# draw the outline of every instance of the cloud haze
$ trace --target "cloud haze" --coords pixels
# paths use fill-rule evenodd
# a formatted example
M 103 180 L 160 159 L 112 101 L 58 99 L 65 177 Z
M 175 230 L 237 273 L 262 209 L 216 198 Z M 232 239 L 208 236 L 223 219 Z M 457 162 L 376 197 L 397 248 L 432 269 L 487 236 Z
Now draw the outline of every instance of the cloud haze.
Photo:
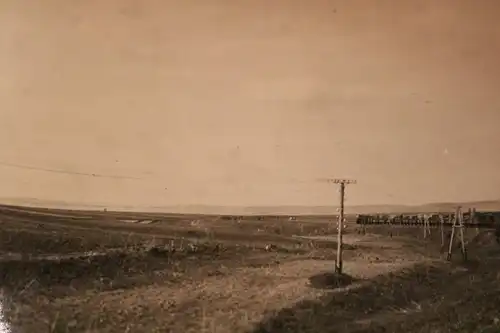
M 323 205 L 337 200 L 334 187 L 317 181 L 321 177 L 353 177 L 359 182 L 348 189 L 348 204 L 401 204 L 437 201 L 500 199 L 500 142 L 497 129 L 500 119 L 500 31 L 499 1 L 392 1 L 256 0 L 161 1 L 157 0 L 21 1 L 7 0 L 0 3 L 0 140 L 0 197 L 27 197 L 75 202 L 141 206 L 183 204 L 245 205 L 282 204 Z

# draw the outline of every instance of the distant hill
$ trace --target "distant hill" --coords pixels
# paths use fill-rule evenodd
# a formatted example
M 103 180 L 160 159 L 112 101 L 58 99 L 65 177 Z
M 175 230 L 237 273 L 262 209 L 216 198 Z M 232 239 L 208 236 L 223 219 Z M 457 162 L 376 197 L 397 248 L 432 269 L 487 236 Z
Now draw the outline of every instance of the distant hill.
M 160 207 L 150 207 L 154 211 L 166 211 L 178 213 L 198 213 L 215 214 L 270 215 L 324 215 L 337 214 L 337 206 L 258 206 L 240 207 L 214 206 L 192 205 L 194 206 Z M 474 208 L 480 211 L 496 211 L 500 210 L 500 200 L 496 201 L 463 202 L 459 203 L 431 203 L 417 206 L 403 205 L 364 205 L 346 206 L 344 211 L 348 214 L 390 213 L 413 213 L 436 212 L 453 212 L 459 204 L 463 209 Z
M 232 206 L 186 205 L 153 207 L 125 206 L 109 206 L 94 204 L 80 204 L 56 201 L 42 200 L 31 198 L 5 198 L 0 200 L 0 203 L 33 207 L 59 208 L 66 209 L 99 210 L 106 208 L 110 210 L 129 211 L 143 211 L 163 213 L 196 214 L 211 214 L 222 215 L 226 214 L 251 215 L 328 215 L 337 213 L 337 206 L 250 206 L 246 207 Z M 473 207 L 480 211 L 500 211 L 500 200 L 492 200 L 488 201 L 467 202 L 453 203 L 431 203 L 413 206 L 407 205 L 366 205 L 346 206 L 345 211 L 348 214 L 391 213 L 412 213 L 435 212 L 453 212 L 459 204 L 465 209 Z

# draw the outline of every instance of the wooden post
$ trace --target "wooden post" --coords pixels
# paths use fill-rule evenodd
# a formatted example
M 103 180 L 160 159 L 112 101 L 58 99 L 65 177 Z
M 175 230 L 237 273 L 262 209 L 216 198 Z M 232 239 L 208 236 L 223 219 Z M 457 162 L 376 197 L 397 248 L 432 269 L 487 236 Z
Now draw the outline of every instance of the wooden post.
M 335 273 L 342 274 L 343 266 L 342 254 L 343 248 L 343 236 L 344 214 L 345 184 L 356 184 L 356 180 L 340 179 L 327 179 L 327 181 L 332 182 L 336 184 L 340 184 L 340 210 L 338 220 L 337 255 L 335 265 Z
M 428 238 L 426 237 L 431 235 L 430 224 L 430 217 L 426 215 L 423 215 L 422 219 L 424 228 L 424 239 L 426 239 Z
M 444 224 L 444 216 L 441 214 L 439 214 L 440 223 L 441 239 L 441 251 L 443 251 L 445 246 L 445 241 Z
M 392 221 L 393 219 L 390 215 L 388 219 L 390 234 L 390 238 L 394 237 L 393 236 L 393 229 L 392 224 L 393 226 Z
M 476 224 L 476 229 L 475 227 L 476 233 L 477 236 L 480 232 L 480 230 L 477 223 L 478 222 L 476 218 L 476 209 L 474 208 L 472 208 L 471 211 L 470 223 L 472 224 Z
M 459 212 L 460 208 L 457 208 L 455 214 L 455 216 L 452 223 L 452 229 L 451 234 L 448 251 L 447 258 L 448 261 L 451 261 L 452 255 L 453 244 L 454 240 L 455 232 L 455 225 L 457 222 Z M 451 218 L 451 213 L 450 216 Z
M 447 260 L 450 261 L 452 256 L 453 244 L 455 233 L 455 229 L 457 228 L 459 229 L 459 233 L 461 249 L 463 260 L 466 261 L 467 259 L 467 254 L 465 246 L 464 233 L 463 215 L 461 209 L 461 207 L 457 207 L 454 219 L 453 220 L 452 228 L 452 232 L 449 245 Z
M 336 273 L 341 274 L 343 265 L 342 260 L 342 254 L 343 230 L 344 208 L 345 183 L 341 181 L 340 186 L 340 212 L 338 220 L 338 235 L 337 254 L 335 270 Z
M 464 225 L 463 214 L 460 210 L 459 221 L 459 231 L 460 235 L 461 249 L 463 260 L 463 261 L 467 261 L 467 252 L 465 244 L 464 235 Z
M 425 219 L 424 219 L 423 215 L 422 215 L 418 217 L 419 222 L 421 222 L 423 227 L 423 235 L 424 241 L 427 237 L 427 232 Z
M 431 235 L 431 229 L 432 215 L 429 215 L 427 219 L 428 233 L 430 237 Z
M 449 213 L 448 216 L 448 222 L 449 224 L 453 224 L 453 213 Z M 448 234 L 445 236 L 448 237 Z

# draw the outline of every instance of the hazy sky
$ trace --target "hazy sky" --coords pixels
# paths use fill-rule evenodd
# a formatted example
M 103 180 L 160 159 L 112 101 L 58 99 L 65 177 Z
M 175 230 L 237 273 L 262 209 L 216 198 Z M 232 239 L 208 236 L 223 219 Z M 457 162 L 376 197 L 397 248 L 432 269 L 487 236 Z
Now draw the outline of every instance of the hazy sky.
M 348 189 L 348 204 L 407 203 L 500 198 L 500 7 L 498 0 L 424 0 L 418 1 L 384 0 L 375 1 L 277 0 L 134 0 L 4 0 L 0 2 L 0 135 L 0 197 L 24 197 L 75 202 L 141 206 L 181 204 L 273 205 L 286 204 L 324 205 L 337 201 L 335 187 L 316 180 L 325 177 L 352 177 L 359 182 Z M 111 178 L 106 176 L 136 177 L 140 179 Z

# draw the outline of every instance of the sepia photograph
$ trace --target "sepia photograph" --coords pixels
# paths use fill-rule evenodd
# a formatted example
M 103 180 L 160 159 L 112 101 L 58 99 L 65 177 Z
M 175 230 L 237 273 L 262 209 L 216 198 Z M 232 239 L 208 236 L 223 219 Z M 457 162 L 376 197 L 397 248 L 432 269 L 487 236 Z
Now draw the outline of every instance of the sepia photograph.
M 302 0 L 0 0 L 0 200 L 0 333 L 500 333 L 500 2 L 495 0 Z

